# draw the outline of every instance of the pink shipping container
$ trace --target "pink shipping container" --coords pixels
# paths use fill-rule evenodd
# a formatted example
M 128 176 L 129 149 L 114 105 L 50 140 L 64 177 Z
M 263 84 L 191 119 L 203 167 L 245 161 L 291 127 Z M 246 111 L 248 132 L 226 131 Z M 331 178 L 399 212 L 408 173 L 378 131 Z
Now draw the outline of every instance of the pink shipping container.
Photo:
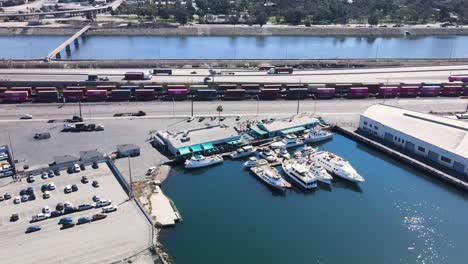
M 426 97 L 435 97 L 439 96 L 441 89 L 440 87 L 434 86 L 423 86 L 420 90 L 420 95 Z
M 174 84 L 172 85 L 167 85 L 167 89 L 169 90 L 170 89 L 186 89 L 187 87 L 186 85 L 182 84 Z
M 108 91 L 104 90 L 89 90 L 86 92 L 87 100 L 90 101 L 103 101 L 107 100 L 108 96 Z
M 66 90 L 78 90 L 82 91 L 83 94 L 86 94 L 87 88 L 84 86 L 68 86 L 67 85 Z
M 418 96 L 419 94 L 419 87 L 417 86 L 401 86 L 399 90 L 399 96 L 402 97 L 407 97 L 407 98 L 411 97 L 413 98 Z
M 368 88 L 368 92 L 373 94 L 377 94 L 379 89 L 380 85 L 379 83 L 363 83 L 362 85 L 363 87 L 367 87 Z
M 316 94 L 316 98 L 319 99 L 330 99 L 335 97 L 336 92 L 335 88 L 317 88 Z
M 67 102 L 74 101 L 78 101 L 83 100 L 83 91 L 81 90 L 64 90 L 63 93 L 63 97 L 66 103 Z
M 368 97 L 369 93 L 369 91 L 368 87 L 351 87 L 349 92 L 348 94 L 348 98 L 363 98 Z
M 7 87 L 0 87 L 0 93 L 2 93 L 6 91 L 7 91 Z
M 31 97 L 32 95 L 32 88 L 30 87 L 13 87 L 9 90 L 14 91 L 26 91 L 28 93 L 28 97 Z
M 136 99 L 140 101 L 147 101 L 154 100 L 155 96 L 155 91 L 152 89 L 137 89 L 135 92 Z
M 468 82 L 468 76 L 466 75 L 453 75 L 448 78 L 449 82 L 461 81 L 462 82 Z
M 185 89 L 168 89 L 168 95 L 171 96 L 184 96 L 188 94 L 188 89 L 184 88 Z
M 459 96 L 463 94 L 464 92 L 464 90 L 462 86 L 445 86 L 442 90 L 442 96 Z
M 384 98 L 395 98 L 398 94 L 399 88 L 396 86 L 383 86 L 381 87 L 380 87 L 378 92 L 377 97 Z
M 4 91 L 6 92 L 2 93 L 2 102 L 25 102 L 29 100 L 28 92 L 26 91 Z

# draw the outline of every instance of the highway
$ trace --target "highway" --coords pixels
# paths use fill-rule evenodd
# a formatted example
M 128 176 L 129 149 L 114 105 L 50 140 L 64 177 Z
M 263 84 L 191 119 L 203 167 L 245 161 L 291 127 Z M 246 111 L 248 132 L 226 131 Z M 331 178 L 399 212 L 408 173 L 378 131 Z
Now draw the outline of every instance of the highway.
M 363 69 L 327 70 L 296 70 L 293 74 L 277 75 L 270 75 L 263 71 L 231 69 L 218 69 L 223 74 L 214 76 L 214 82 L 262 83 L 348 83 L 371 82 L 394 83 L 404 82 L 408 83 L 413 82 L 447 82 L 448 76 L 452 74 L 468 74 L 468 65 L 461 65 L 459 66 L 408 67 L 379 68 Z M 85 81 L 88 74 L 96 74 L 109 77 L 111 82 L 118 82 L 122 81 L 124 73 L 128 71 L 142 71 L 147 72 L 151 69 L 136 68 L 138 69 L 0 69 L 0 81 L 34 81 L 38 82 L 63 81 Z M 205 77 L 209 76 L 208 69 L 173 69 L 173 75 L 167 76 L 161 75 L 155 76 L 150 80 L 141 82 L 180 83 L 202 83 Z

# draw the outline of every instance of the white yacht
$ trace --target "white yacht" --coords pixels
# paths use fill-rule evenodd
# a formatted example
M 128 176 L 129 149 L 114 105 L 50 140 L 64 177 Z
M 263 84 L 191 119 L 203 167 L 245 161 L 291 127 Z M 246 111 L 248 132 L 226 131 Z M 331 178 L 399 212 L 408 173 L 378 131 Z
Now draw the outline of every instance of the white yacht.
M 333 177 L 329 174 L 325 168 L 321 166 L 317 163 L 312 163 L 312 165 L 310 165 L 309 170 L 317 179 L 319 181 L 327 184 L 331 184 L 331 182 L 333 179 Z
M 248 145 L 240 148 L 234 152 L 230 154 L 230 156 L 232 159 L 236 159 L 249 156 L 255 153 L 256 149 L 250 145 Z
M 310 172 L 305 164 L 295 163 L 297 162 L 294 162 L 286 161 L 282 163 L 282 167 L 285 173 L 300 186 L 305 189 L 309 189 L 316 188 L 317 186 L 317 178 Z
M 283 191 L 287 188 L 290 188 L 291 186 L 289 183 L 282 178 L 277 170 L 268 166 L 262 166 L 258 167 L 253 167 L 249 169 L 261 180 L 270 186 L 276 189 Z
M 245 166 L 243 167 L 250 168 L 260 166 L 267 165 L 268 163 L 268 161 L 264 159 L 258 159 L 255 157 L 250 157 L 243 165 Z
M 349 162 L 338 156 L 330 152 L 324 151 L 320 151 L 315 153 L 310 156 L 311 160 L 317 163 L 322 166 L 330 173 L 347 180 L 354 182 L 363 182 L 364 178 L 360 175 L 357 172 L 350 164 Z
M 276 154 L 270 149 L 268 148 L 264 148 L 259 154 L 260 157 L 265 159 L 269 162 L 276 162 L 278 158 Z
M 333 133 L 327 131 L 321 130 L 317 130 L 313 129 L 311 130 L 306 132 L 303 137 L 304 143 L 310 143 L 317 142 L 325 140 L 330 139 L 333 137 Z
M 208 166 L 221 163 L 225 160 L 219 155 L 215 155 L 206 157 L 202 155 L 195 155 L 188 159 L 186 160 L 184 164 L 186 169 L 197 168 L 205 167 Z
M 297 136 L 293 135 L 288 135 L 280 141 L 275 142 L 270 145 L 271 147 L 271 148 L 275 149 L 283 147 L 289 148 L 293 147 L 297 147 L 302 145 L 305 143 L 302 140 L 297 138 Z
M 290 159 L 291 158 L 290 154 L 285 147 L 281 147 L 280 149 L 276 149 L 275 151 L 278 157 L 286 159 Z
M 317 151 L 317 149 L 312 147 L 308 146 L 305 145 L 301 150 L 295 152 L 294 155 L 295 158 L 308 158 L 310 155 L 311 154 Z

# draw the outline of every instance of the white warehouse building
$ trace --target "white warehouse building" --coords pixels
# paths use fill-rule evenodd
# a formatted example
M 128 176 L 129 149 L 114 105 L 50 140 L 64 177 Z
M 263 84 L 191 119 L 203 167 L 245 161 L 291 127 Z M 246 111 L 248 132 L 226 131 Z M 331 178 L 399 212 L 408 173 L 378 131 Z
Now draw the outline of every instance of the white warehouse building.
M 432 161 L 461 173 L 468 175 L 468 123 L 454 119 L 451 119 L 429 114 L 417 112 L 387 105 L 379 104 L 369 107 L 360 117 L 359 130 L 366 133 L 369 133 L 415 154 L 425 157 L 428 161 Z

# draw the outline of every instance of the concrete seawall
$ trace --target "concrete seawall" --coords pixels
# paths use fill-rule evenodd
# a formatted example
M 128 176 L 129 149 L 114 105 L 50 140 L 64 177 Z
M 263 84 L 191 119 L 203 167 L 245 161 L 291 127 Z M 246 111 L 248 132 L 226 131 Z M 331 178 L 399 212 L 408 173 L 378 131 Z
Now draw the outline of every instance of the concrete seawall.
M 468 35 L 468 27 L 463 27 L 459 28 L 453 27 L 448 28 L 432 27 L 404 27 L 398 28 L 388 27 L 389 28 L 371 27 L 319 26 L 306 27 L 300 26 L 266 26 L 262 27 L 256 26 L 210 25 L 198 25 L 194 26 L 186 26 L 170 28 L 128 27 L 93 27 L 88 35 L 127 36 L 230 36 L 354 36 L 371 37 L 394 36 L 403 36 L 407 35 L 416 36 L 443 35 Z M 79 27 L 20 27 L 14 28 L 0 27 L 0 35 L 72 35 L 78 31 Z
M 377 142 L 360 135 L 356 133 L 351 130 L 347 129 L 337 126 L 332 129 L 352 139 L 365 144 L 381 152 L 386 154 L 407 164 L 412 167 L 416 168 L 425 173 L 441 180 L 459 189 L 464 191 L 468 191 L 468 183 L 461 180 L 446 173 L 436 169 L 430 166 L 408 156 L 395 150 L 385 146 Z

